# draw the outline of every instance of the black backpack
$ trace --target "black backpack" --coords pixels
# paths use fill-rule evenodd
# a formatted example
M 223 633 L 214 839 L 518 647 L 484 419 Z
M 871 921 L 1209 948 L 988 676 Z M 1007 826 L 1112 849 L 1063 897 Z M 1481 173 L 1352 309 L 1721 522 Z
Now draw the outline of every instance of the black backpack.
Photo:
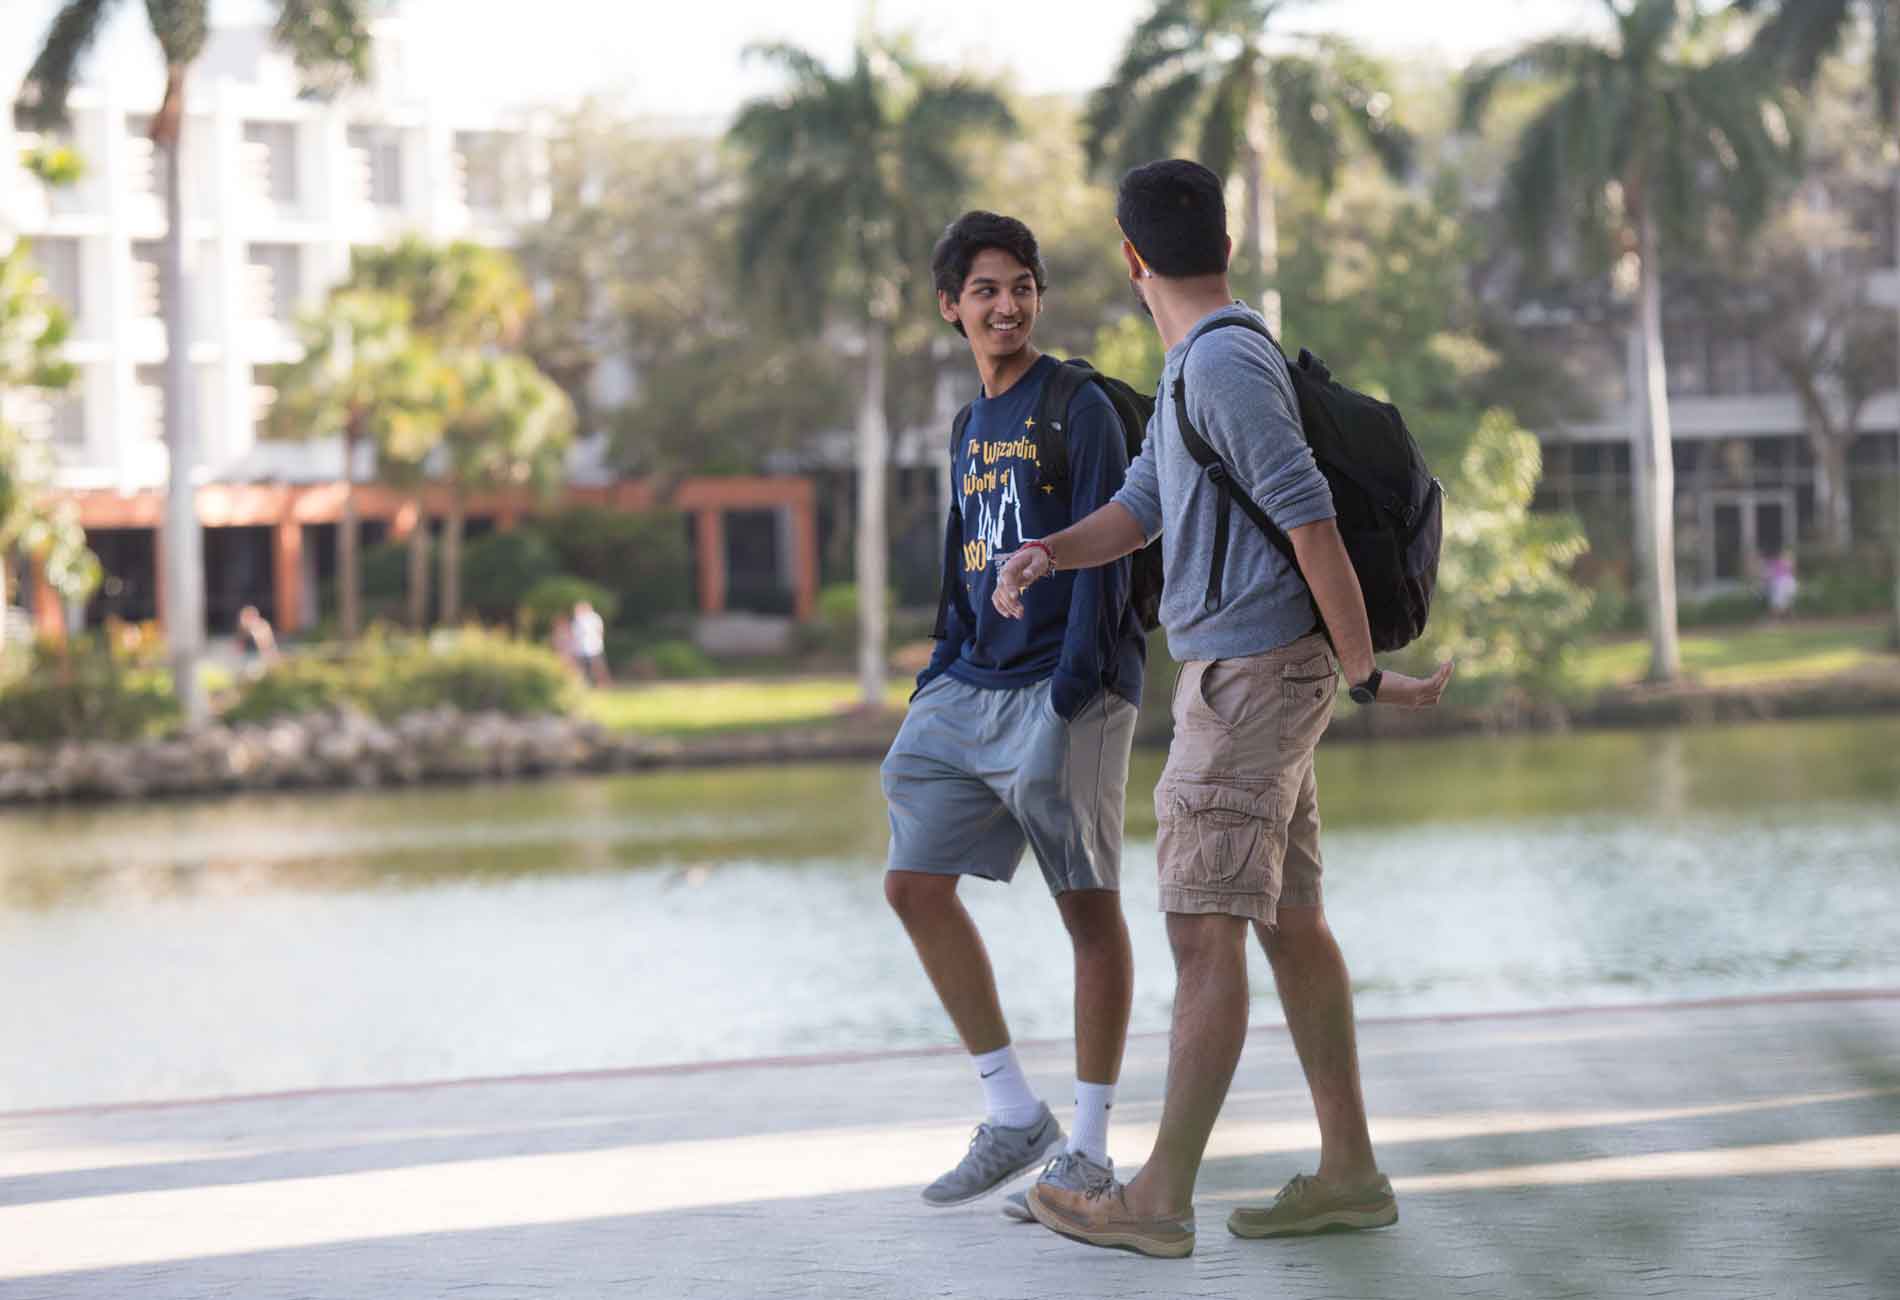
M 1398 409 L 1336 382 L 1325 364 L 1303 348 L 1296 362 L 1287 364 L 1303 434 L 1331 490 L 1339 531 L 1362 590 L 1374 651 L 1394 651 L 1408 644 L 1424 630 L 1435 585 L 1442 538 L 1442 485 L 1431 474 Z M 1177 418 L 1188 453 L 1204 468 L 1218 490 L 1214 551 L 1205 601 L 1209 611 L 1219 607 L 1232 504 L 1237 504 L 1298 572 L 1292 542 L 1246 494 L 1232 492 L 1227 467 L 1194 427 L 1188 414 L 1184 381 L 1177 379 L 1171 391 Z M 1277 341 L 1262 325 L 1245 317 L 1216 322 L 1209 330 L 1239 325 L 1263 336 L 1285 360 Z
M 1068 407 L 1085 383 L 1094 382 L 1108 398 L 1120 424 L 1127 456 L 1131 462 L 1140 452 L 1155 400 L 1116 378 L 1099 373 L 1084 359 L 1071 359 L 1058 366 L 1044 384 L 1037 411 L 1035 429 L 1039 486 L 1066 487 L 1070 473 L 1066 431 Z M 1131 555 L 1130 603 L 1146 631 L 1158 627 L 1163 576 L 1160 539 Z M 943 576 L 938 615 L 932 636 L 941 640 L 946 634 L 946 619 L 962 543 L 960 507 L 952 506 L 946 530 Z M 950 443 L 952 457 L 961 444 L 973 407 L 965 404 L 953 421 Z

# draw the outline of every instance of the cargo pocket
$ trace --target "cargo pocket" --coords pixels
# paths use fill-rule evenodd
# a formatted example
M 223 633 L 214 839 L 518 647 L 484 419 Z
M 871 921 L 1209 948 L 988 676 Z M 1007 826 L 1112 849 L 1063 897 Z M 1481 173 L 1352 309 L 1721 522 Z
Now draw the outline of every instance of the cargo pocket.
M 1327 655 L 1320 655 L 1284 670 L 1281 677 L 1280 741 L 1283 751 L 1297 751 L 1314 747 L 1323 734 L 1330 719 L 1338 682 L 1333 663 Z
M 1270 837 L 1277 805 L 1277 789 L 1268 782 L 1238 784 L 1231 782 L 1188 781 L 1165 786 L 1157 792 L 1158 814 L 1157 855 L 1163 867 L 1163 882 L 1191 889 L 1249 893 L 1261 889 L 1268 879 L 1272 857 Z

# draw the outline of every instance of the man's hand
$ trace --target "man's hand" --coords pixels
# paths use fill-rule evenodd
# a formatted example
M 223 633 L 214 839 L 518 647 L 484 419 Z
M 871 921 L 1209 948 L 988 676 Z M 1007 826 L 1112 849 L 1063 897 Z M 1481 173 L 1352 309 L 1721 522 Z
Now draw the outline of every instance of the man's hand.
M 1411 709 L 1422 709 L 1436 706 L 1453 673 L 1456 661 L 1446 660 L 1428 680 L 1388 671 L 1381 675 L 1376 704 Z
M 997 611 L 1008 618 L 1020 618 L 1023 614 L 1022 591 L 1055 570 L 1053 559 L 1045 547 L 1024 545 L 1011 555 L 1000 570 L 991 601 Z

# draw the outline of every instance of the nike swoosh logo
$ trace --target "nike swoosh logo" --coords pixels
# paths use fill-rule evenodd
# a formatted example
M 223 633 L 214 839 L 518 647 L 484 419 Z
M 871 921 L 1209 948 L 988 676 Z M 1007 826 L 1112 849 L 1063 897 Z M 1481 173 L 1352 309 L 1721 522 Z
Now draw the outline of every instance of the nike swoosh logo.
M 1045 1121 L 1043 1125 L 1039 1126 L 1037 1132 L 1031 1136 L 1028 1140 L 1030 1144 L 1037 1143 L 1047 1130 L 1049 1121 Z
M 998 1067 L 990 1071 L 980 1073 L 980 1079 L 986 1079 L 1000 1072 L 1003 1067 Z

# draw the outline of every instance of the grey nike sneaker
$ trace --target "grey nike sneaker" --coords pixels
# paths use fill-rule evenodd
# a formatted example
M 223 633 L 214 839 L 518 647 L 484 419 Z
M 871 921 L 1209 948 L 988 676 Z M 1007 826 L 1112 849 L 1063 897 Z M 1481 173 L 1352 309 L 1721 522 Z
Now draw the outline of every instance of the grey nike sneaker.
M 980 1123 L 972 1136 L 968 1151 L 956 1167 L 925 1188 L 921 1196 L 930 1205 L 944 1207 L 958 1205 L 980 1197 L 1037 1164 L 1066 1138 L 1046 1103 L 1036 1121 L 1021 1127 L 1008 1127 L 988 1122 Z
M 1038 1180 L 1038 1184 L 1047 1184 L 1075 1191 L 1085 1191 L 1093 1183 L 1113 1181 L 1113 1162 L 1111 1157 L 1105 1164 L 1098 1164 L 1085 1154 L 1065 1150 L 1049 1161 Z M 1031 1223 L 1036 1221 L 1027 1204 L 1027 1191 L 1012 1193 L 1004 1199 L 1001 1211 L 1004 1217 L 1016 1222 Z

